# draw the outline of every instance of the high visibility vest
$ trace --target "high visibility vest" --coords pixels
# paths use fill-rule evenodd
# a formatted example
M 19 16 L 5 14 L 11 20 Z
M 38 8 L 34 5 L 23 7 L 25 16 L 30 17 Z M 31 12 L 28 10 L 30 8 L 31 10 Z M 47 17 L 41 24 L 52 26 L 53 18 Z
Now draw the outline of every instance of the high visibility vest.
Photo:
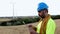
M 48 21 L 47 25 L 46 26 L 46 34 L 54 34 L 55 33 L 56 25 L 54 21 L 50 18 Z M 40 29 L 42 22 L 41 20 L 37 26 L 37 33 L 39 34 L 40 33 Z

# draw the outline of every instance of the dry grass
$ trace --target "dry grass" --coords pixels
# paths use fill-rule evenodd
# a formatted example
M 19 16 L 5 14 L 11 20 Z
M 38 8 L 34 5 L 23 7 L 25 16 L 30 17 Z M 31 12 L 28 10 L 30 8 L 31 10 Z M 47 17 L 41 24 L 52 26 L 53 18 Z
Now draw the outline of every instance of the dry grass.
M 3 22 L 12 20 L 13 19 L 4 18 L 0 18 L 0 22 Z
M 15 26 L 0 26 L 0 34 L 29 34 L 29 31 L 27 26 L 28 24 L 27 25 L 23 25 Z M 56 20 L 55 20 L 57 27 L 55 34 L 60 34 L 60 19 Z M 30 23 L 35 26 L 38 24 L 36 23 Z

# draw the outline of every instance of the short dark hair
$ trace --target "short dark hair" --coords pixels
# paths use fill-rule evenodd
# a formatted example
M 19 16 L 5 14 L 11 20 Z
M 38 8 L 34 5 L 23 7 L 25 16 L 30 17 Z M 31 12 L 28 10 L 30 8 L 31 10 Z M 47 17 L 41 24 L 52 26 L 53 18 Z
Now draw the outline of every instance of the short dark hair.
M 44 9 L 37 11 L 40 12 L 46 10 L 48 13 L 48 9 L 44 8 Z

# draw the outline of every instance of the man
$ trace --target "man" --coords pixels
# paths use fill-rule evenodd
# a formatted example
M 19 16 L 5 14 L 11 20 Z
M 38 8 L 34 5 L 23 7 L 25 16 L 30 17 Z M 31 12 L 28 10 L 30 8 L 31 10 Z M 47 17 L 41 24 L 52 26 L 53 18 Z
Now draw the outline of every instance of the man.
M 54 34 L 55 32 L 56 26 L 55 22 L 51 19 L 51 17 L 48 13 L 48 8 L 47 4 L 46 4 L 42 2 L 38 4 L 38 9 L 37 7 L 39 17 L 41 17 L 41 18 L 37 26 L 38 27 L 34 27 L 31 25 L 27 26 L 29 27 L 30 34 Z

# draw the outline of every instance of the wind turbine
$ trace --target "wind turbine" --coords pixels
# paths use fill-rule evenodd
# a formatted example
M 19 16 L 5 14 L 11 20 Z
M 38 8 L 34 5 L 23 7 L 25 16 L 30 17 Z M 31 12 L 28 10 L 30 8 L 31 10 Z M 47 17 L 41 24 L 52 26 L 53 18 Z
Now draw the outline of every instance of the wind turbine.
M 13 13 L 13 20 L 15 16 L 14 15 L 14 10 L 15 2 L 10 2 L 12 5 L 12 7 L 13 11 L 12 9 Z

